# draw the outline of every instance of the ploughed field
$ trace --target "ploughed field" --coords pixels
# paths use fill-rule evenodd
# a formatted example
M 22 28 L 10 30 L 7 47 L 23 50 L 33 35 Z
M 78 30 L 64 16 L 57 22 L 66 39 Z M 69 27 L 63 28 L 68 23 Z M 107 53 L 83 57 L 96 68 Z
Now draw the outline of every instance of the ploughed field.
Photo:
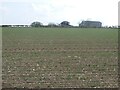
M 53 88 L 51 87 L 60 88 L 71 88 L 69 87 L 76 88 L 74 87 L 81 88 L 96 88 L 94 87 L 106 88 L 111 87 L 109 88 L 114 88 L 118 87 L 118 30 L 116 29 L 94 28 L 3 28 L 2 31 L 2 70 L 3 88 L 11 88 L 15 87 L 20 88 L 26 87 L 24 88 Z

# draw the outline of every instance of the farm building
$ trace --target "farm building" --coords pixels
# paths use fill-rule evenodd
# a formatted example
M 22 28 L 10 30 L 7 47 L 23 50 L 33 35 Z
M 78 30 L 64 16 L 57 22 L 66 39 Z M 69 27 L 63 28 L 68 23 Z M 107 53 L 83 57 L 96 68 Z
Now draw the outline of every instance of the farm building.
M 81 27 L 89 27 L 94 28 L 98 28 L 102 27 L 102 23 L 98 21 L 83 21 L 78 25 Z

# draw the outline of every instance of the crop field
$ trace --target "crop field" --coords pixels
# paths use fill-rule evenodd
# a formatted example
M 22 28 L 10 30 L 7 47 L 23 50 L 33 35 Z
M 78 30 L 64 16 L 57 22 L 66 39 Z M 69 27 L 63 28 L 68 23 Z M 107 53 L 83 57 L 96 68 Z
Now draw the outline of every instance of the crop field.
M 3 88 L 15 88 L 13 87 L 21 88 L 25 88 L 23 87 L 30 88 L 71 88 L 69 87 L 76 88 L 117 88 L 118 86 L 118 30 L 116 29 L 94 28 L 3 28 L 2 31 L 2 70 Z

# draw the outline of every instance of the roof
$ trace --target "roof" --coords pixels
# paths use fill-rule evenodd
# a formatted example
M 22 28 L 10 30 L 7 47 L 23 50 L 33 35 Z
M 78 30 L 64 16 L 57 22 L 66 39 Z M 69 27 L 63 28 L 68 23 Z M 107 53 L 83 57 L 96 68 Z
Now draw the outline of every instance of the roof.
M 99 21 L 83 21 L 86 22 L 91 22 L 98 23 L 102 23 Z

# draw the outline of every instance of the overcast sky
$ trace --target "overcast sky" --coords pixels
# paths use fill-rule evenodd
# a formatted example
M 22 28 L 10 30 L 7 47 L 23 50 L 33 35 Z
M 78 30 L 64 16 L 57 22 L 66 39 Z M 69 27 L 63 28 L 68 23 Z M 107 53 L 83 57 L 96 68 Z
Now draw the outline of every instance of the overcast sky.
M 109 26 L 114 25 L 118 25 L 118 1 L 120 0 L 0 0 L 0 24 L 30 24 L 35 21 L 39 21 L 45 25 L 46 25 L 51 22 L 58 24 L 63 21 L 69 21 L 71 25 L 76 25 L 83 20 L 101 21 L 105 27 L 107 25 Z

